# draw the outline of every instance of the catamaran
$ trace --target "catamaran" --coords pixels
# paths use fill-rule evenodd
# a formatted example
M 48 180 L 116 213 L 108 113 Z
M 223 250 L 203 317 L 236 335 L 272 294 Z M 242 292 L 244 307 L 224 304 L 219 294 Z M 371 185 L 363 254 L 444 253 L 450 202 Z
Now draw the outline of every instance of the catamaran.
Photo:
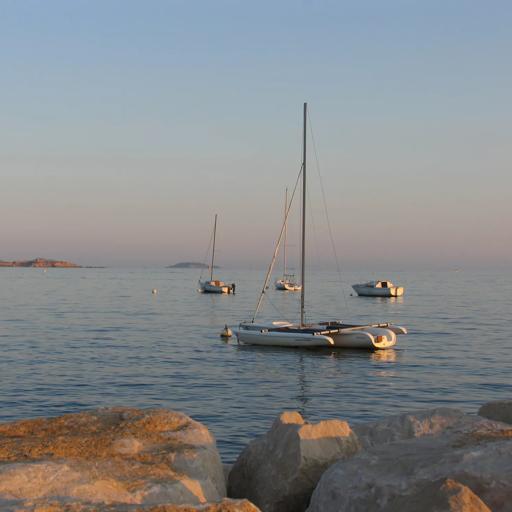
M 301 272 L 300 322 L 296 324 L 284 321 L 276 321 L 265 323 L 256 323 L 255 318 L 258 312 L 265 294 L 290 209 L 288 206 L 285 216 L 285 220 L 274 252 L 274 256 L 268 270 L 252 320 L 240 323 L 236 335 L 239 343 L 253 345 L 297 348 L 301 347 L 356 348 L 375 350 L 392 348 L 396 343 L 396 337 L 400 334 L 406 334 L 407 330 L 403 327 L 386 323 L 381 323 L 358 325 L 347 324 L 340 321 L 322 321 L 314 323 L 305 323 L 305 298 L 306 220 L 306 163 L 307 103 L 304 103 L 303 114 L 303 150 L 301 171 L 302 179 Z
M 285 192 L 284 222 L 284 229 L 283 252 L 283 276 L 275 281 L 275 286 L 277 290 L 284 291 L 301 291 L 301 286 L 295 281 L 295 275 L 291 273 L 287 273 L 286 245 L 287 241 L 287 214 L 288 206 L 287 195 L 288 189 L 286 189 Z
M 213 233 L 213 239 L 212 256 L 211 263 L 209 267 L 210 273 L 210 279 L 205 281 L 199 280 L 199 291 L 203 293 L 207 293 L 226 294 L 234 293 L 234 284 L 228 285 L 222 281 L 213 279 L 213 275 L 215 256 L 216 231 L 217 227 L 217 214 L 215 214 Z

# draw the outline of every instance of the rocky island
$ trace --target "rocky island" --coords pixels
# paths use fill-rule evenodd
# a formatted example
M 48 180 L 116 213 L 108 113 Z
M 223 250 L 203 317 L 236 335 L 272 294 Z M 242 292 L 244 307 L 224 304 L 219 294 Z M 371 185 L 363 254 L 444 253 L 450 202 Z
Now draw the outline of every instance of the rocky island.
M 40 258 L 36 258 L 32 260 L 0 261 L 0 267 L 24 267 L 47 268 L 81 268 L 81 266 L 67 261 L 60 260 L 56 260 Z
M 197 262 L 180 262 L 173 265 L 167 266 L 166 268 L 178 268 L 193 269 L 206 269 L 210 267 L 206 264 Z M 218 266 L 214 265 L 214 268 L 219 268 Z

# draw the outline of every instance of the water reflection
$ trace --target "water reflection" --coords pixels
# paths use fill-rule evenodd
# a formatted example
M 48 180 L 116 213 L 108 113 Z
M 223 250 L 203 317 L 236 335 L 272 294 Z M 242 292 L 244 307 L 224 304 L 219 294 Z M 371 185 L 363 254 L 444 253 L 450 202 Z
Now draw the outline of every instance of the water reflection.
M 379 350 L 371 353 L 371 358 L 373 361 L 384 362 L 396 362 L 397 358 L 397 352 L 393 349 L 390 349 L 386 350 Z
M 299 358 L 298 370 L 299 392 L 298 396 L 299 406 L 299 412 L 303 417 L 307 417 L 307 406 L 310 401 L 310 397 L 308 397 L 308 387 L 306 379 L 306 374 L 304 360 L 304 355 L 300 353 Z

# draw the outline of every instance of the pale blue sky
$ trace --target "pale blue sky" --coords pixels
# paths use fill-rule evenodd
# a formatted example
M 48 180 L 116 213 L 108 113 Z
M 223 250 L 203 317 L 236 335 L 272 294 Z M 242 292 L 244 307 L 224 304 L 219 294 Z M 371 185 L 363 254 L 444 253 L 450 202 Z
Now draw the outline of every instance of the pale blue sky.
M 0 259 L 43 257 L 65 258 L 84 264 L 160 265 L 182 260 L 201 260 L 207 247 L 214 212 L 219 212 L 219 265 L 262 265 L 269 259 L 281 216 L 284 187 L 292 185 L 299 166 L 302 102 L 308 100 L 338 253 L 343 264 L 382 268 L 499 266 L 512 264 L 511 194 L 512 46 L 512 3 L 505 1 L 333 1 L 329 2 L 161 1 L 0 0 Z M 314 157 L 310 152 L 311 198 L 316 233 L 310 234 L 318 264 L 331 260 L 322 214 Z

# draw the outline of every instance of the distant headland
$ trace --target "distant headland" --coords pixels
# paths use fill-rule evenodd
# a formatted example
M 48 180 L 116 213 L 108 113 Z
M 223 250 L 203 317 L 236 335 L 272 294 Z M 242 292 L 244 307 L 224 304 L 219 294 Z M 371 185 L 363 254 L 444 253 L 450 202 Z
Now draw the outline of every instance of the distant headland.
M 184 268 L 201 269 L 205 269 L 209 268 L 209 266 L 203 263 L 195 262 L 180 262 L 173 265 L 168 266 L 165 268 Z M 214 268 L 218 268 L 220 267 L 214 266 Z
M 0 267 L 19 267 L 52 268 L 81 268 L 81 266 L 74 263 L 69 262 L 61 260 L 54 260 L 41 258 L 37 258 L 32 260 L 1 261 L 0 262 Z

